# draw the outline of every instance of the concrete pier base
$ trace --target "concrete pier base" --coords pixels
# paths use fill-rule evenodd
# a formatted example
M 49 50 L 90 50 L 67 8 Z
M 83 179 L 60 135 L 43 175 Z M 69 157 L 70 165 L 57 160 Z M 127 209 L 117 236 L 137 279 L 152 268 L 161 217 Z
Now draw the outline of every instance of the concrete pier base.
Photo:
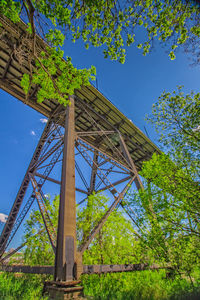
M 44 295 L 48 296 L 48 299 L 51 300 L 61 300 L 78 299 L 82 300 L 87 298 L 84 298 L 83 289 L 82 285 L 81 287 L 80 284 L 82 282 L 78 281 L 65 282 L 61 281 L 46 281 L 44 287 Z

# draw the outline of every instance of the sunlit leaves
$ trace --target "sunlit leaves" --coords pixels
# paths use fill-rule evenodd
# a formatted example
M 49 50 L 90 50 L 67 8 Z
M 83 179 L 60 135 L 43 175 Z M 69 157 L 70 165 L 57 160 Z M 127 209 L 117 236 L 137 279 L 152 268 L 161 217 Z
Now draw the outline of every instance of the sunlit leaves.
M 74 42 L 80 39 L 84 42 L 86 50 L 91 46 L 103 48 L 104 57 L 124 63 L 126 56 L 126 46 L 130 46 L 136 41 L 138 48 L 142 50 L 143 55 L 147 55 L 152 48 L 155 37 L 162 43 L 168 43 L 169 56 L 171 60 L 175 60 L 175 53 L 176 49 L 187 42 L 190 38 L 194 40 L 199 37 L 200 33 L 199 24 L 199 8 L 195 6 L 180 0 L 175 2 L 166 0 L 164 1 L 159 0 L 155 1 L 150 0 L 126 1 L 122 3 L 109 0 L 92 1 L 66 0 L 32 0 L 33 12 L 33 22 L 29 18 L 29 22 L 27 30 L 33 40 L 35 31 L 41 34 L 52 47 L 58 49 L 58 60 L 61 60 L 59 47 L 63 45 L 66 36 Z M 62 62 L 55 62 L 56 53 L 52 59 L 52 52 L 46 58 L 42 57 L 33 57 L 36 62 L 36 67 L 30 77 L 30 87 L 34 84 L 39 84 L 38 101 L 54 98 L 61 103 L 67 104 L 67 94 L 73 92 L 75 88 L 79 88 L 85 84 L 89 84 L 89 80 L 94 78 L 94 73 L 89 70 L 83 70 L 77 71 L 68 60 L 66 66 L 61 68 Z M 19 17 L 21 13 L 26 14 L 30 18 L 29 12 L 30 8 L 26 0 L 22 8 L 19 0 L 2 0 L 0 6 L 2 13 L 15 22 L 19 21 Z M 138 41 L 138 32 L 137 28 L 143 28 L 143 41 Z M 22 84 L 26 93 L 29 89 L 25 83 L 25 78 Z M 33 23 L 35 28 L 31 28 Z M 61 76 L 60 72 L 65 72 Z M 40 19 L 44 18 L 45 22 Z
M 65 37 L 64 36 L 61 32 L 61 31 L 55 28 L 54 30 L 52 29 L 50 29 L 46 35 L 46 37 L 47 41 L 55 46 L 63 46 Z
M 151 116 L 149 116 L 149 120 L 154 124 L 158 132 L 160 137 L 160 141 L 165 148 L 165 151 L 168 151 L 172 157 L 177 159 L 175 160 L 185 162 L 188 169 L 195 174 L 195 178 L 199 172 L 199 164 L 200 150 L 199 146 L 200 142 L 200 131 L 197 129 L 200 124 L 200 97 L 199 93 L 192 92 L 188 94 L 184 95 L 182 87 L 178 87 L 178 90 L 171 93 L 165 92 L 160 96 L 157 102 L 153 107 Z
M 56 45 L 63 43 L 63 36 L 61 39 L 60 30 L 72 37 L 74 42 L 78 39 L 82 39 L 88 48 L 90 44 L 96 47 L 103 46 L 105 56 L 115 60 L 119 60 L 123 63 L 125 58 L 124 45 L 130 45 L 134 42 L 133 37 L 136 31 L 137 26 L 142 26 L 146 32 L 148 39 L 143 41 L 144 48 L 142 53 L 146 55 L 152 47 L 152 40 L 157 36 L 160 41 L 164 42 L 173 37 L 174 44 L 177 46 L 186 42 L 191 34 L 198 37 L 199 36 L 198 7 L 194 5 L 185 4 L 184 1 L 176 1 L 176 4 L 167 0 L 163 1 L 159 0 L 155 1 L 147 0 L 142 0 L 131 2 L 124 2 L 123 4 L 109 0 L 104 0 L 92 2 L 88 1 L 80 1 L 76 0 L 72 1 L 61 0 L 47 1 L 41 0 L 37 1 L 33 0 L 33 4 L 36 12 L 45 16 L 47 20 L 51 22 L 51 29 L 46 38 Z M 12 8 L 13 5 L 18 5 L 18 1 L 10 1 L 3 0 L 2 5 L 6 14 L 8 6 Z
M 26 264 L 33 265 L 54 264 L 54 253 L 49 241 L 49 240 L 40 211 L 36 210 L 31 213 L 29 219 L 26 221 L 24 238 L 27 242 L 27 246 L 24 251 L 24 260 Z M 45 205 L 49 215 L 52 223 L 55 229 L 57 226 L 57 221 L 59 205 L 59 197 L 55 197 L 55 199 L 50 203 L 49 199 L 45 198 Z
M 78 69 L 74 67 L 69 57 L 64 61 L 63 56 L 64 52 L 57 48 L 48 48 L 45 52 L 41 52 L 40 58 L 36 58 L 35 66 L 32 74 L 31 78 L 26 74 L 23 75 L 22 82 L 22 87 L 27 95 L 30 89 L 30 88 L 37 85 L 39 89 L 37 93 L 37 101 L 40 103 L 46 99 L 52 99 L 56 100 L 61 104 L 68 105 L 68 96 L 73 95 L 75 89 L 79 89 L 82 85 L 86 86 L 90 84 L 89 79 L 93 80 L 96 73 L 96 69 L 93 65 L 90 69 Z
M 21 85 L 26 95 L 27 94 L 28 94 L 30 87 L 30 76 L 28 74 L 24 74 L 21 81 Z
M 0 10 L 1 14 L 3 14 L 14 22 L 19 22 L 20 20 L 21 5 L 20 1 L 6 0 L 1 0 L 0 3 Z
M 175 56 L 174 51 L 171 51 L 169 54 L 170 59 L 173 60 L 175 59 Z
M 139 244 L 139 242 L 135 240 L 133 228 L 131 224 L 120 211 L 113 211 L 112 213 L 101 230 L 94 239 L 89 248 L 84 252 L 83 261 L 86 264 L 103 264 L 134 263 L 139 262 L 142 255 L 142 249 Z M 49 242 L 48 237 L 43 222 L 42 217 L 39 211 L 34 211 L 31 214 L 25 225 L 25 234 L 24 239 L 28 241 L 28 246 L 25 250 L 24 255 L 25 262 L 31 265 L 44 264 L 54 264 L 54 258 L 53 251 Z M 87 236 L 102 217 L 108 208 L 109 199 L 101 194 L 93 194 L 88 197 L 88 201 L 87 205 L 77 209 L 77 243 L 80 244 L 84 237 Z M 57 197 L 51 202 L 47 199 L 45 199 L 45 204 L 54 228 L 57 228 L 57 224 L 59 201 L 59 197 Z M 40 233 L 36 235 L 37 231 Z
M 200 228 L 199 224 L 200 214 L 200 146 L 200 93 L 191 93 L 184 95 L 183 91 L 183 87 L 178 87 L 177 91 L 169 92 L 163 92 L 156 103 L 153 105 L 152 114 L 148 118 L 155 127 L 160 138 L 160 145 L 167 154 L 154 154 L 150 160 L 143 163 L 142 171 L 140 173 L 144 179 L 144 189 L 137 192 L 133 192 L 129 194 L 129 203 L 137 219 L 137 228 L 144 244 L 152 249 L 152 255 L 161 262 L 162 261 L 169 262 L 175 270 L 181 271 L 190 274 L 196 265 L 200 266 L 200 250 L 199 246 L 200 236 Z

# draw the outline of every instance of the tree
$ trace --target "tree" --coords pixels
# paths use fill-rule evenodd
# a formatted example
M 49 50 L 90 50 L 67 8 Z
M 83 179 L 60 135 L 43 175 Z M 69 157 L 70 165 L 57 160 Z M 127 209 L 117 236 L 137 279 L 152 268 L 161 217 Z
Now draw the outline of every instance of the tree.
M 178 92 L 168 93 L 164 92 L 153 107 L 152 114 L 148 119 L 152 122 L 160 136 L 160 141 L 161 145 L 167 154 L 154 155 L 150 161 L 144 163 L 141 174 L 145 179 L 145 189 L 136 194 L 130 195 L 129 200 L 135 211 L 138 216 L 139 232 L 148 246 L 154 250 L 154 255 L 172 263 L 179 269 L 183 268 L 189 275 L 195 264 L 199 266 L 200 252 L 199 246 L 200 234 L 200 176 L 200 151 L 199 147 L 200 135 L 200 95 L 192 92 L 185 96 L 182 91 L 182 87 L 178 87 Z
M 114 211 L 109 217 L 107 221 L 87 250 L 84 252 L 83 259 L 83 264 L 102 264 L 135 263 L 139 262 L 143 257 L 139 242 L 134 238 L 134 230 L 130 222 L 123 215 L 121 211 Z M 24 239 L 27 240 L 27 246 L 24 253 L 24 258 L 25 262 L 31 265 L 44 264 L 54 264 L 54 258 L 53 251 L 49 242 L 47 234 L 44 229 L 43 221 L 40 212 L 36 210 L 31 213 L 30 217 L 26 222 Z M 88 197 L 88 205 L 77 210 L 77 243 L 80 244 L 84 238 L 85 234 L 89 234 L 90 230 L 96 225 L 108 208 L 107 204 L 108 200 L 106 197 L 100 194 L 93 194 Z M 59 201 L 59 197 L 57 195 L 51 204 L 48 199 L 45 199 L 45 204 L 52 222 L 55 228 L 57 227 L 57 222 Z
M 28 94 L 32 85 L 38 84 L 40 88 L 36 95 L 39 102 L 43 101 L 46 98 L 50 99 L 53 98 L 57 100 L 61 103 L 67 104 L 68 94 L 73 94 L 74 89 L 89 84 L 89 79 L 93 79 L 95 72 L 94 66 L 88 70 L 78 70 L 72 65 L 70 57 L 65 64 L 62 58 L 64 54 L 60 47 L 64 44 L 65 35 L 74 42 L 79 39 L 82 39 L 87 49 L 91 45 L 98 47 L 103 46 L 104 56 L 124 63 L 125 59 L 126 46 L 131 46 L 139 36 L 137 29 L 142 27 L 145 34 L 144 42 L 139 42 L 137 46 L 143 50 L 145 56 L 153 46 L 153 42 L 155 38 L 170 45 L 169 54 L 171 60 L 175 58 L 174 51 L 181 45 L 185 44 L 189 41 L 188 52 L 190 49 L 190 45 L 198 45 L 200 33 L 199 20 L 199 6 L 189 1 L 152 0 L 118 1 L 106 0 L 97 1 L 59 0 L 50 1 L 38 0 L 3 0 L 0 4 L 1 13 L 15 22 L 20 22 L 20 17 L 24 19 L 28 24 L 27 33 L 24 39 L 23 43 L 31 46 L 29 52 L 19 54 L 30 62 L 32 71 L 30 75 L 24 74 L 22 81 L 22 85 L 28 97 Z M 36 37 L 36 33 L 40 34 L 49 44 L 52 48 L 47 47 L 39 52 L 35 50 L 38 46 Z M 199 62 L 198 49 L 195 58 Z
M 164 92 L 159 98 L 157 102 L 153 105 L 152 114 L 148 119 L 155 127 L 160 139 L 159 141 L 163 150 L 173 158 L 179 166 L 185 168 L 185 170 L 194 180 L 199 181 L 200 167 L 199 163 L 200 151 L 199 145 L 200 141 L 200 93 L 196 93 L 192 92 L 184 96 L 181 85 L 174 93 Z
M 88 264 L 122 264 L 135 263 L 140 262 L 143 255 L 142 254 L 139 242 L 135 237 L 135 232 L 132 225 L 130 221 L 127 220 L 121 211 L 114 210 L 111 214 L 95 239 L 84 253 L 83 258 L 83 263 Z M 107 210 L 108 210 L 108 198 L 100 194 L 94 194 L 89 196 L 88 201 L 88 205 L 80 210 L 78 210 L 77 227 L 78 236 L 78 240 L 80 243 L 86 232 L 88 235 L 92 228 L 94 228 Z
M 161 264 L 166 261 L 166 256 L 162 255 L 164 252 L 161 236 L 154 225 L 148 223 L 148 219 L 143 213 L 143 221 L 138 220 L 143 228 L 147 225 L 145 234 L 141 230 L 141 240 L 136 237 L 133 225 L 124 216 L 121 211 L 113 211 L 97 236 L 83 255 L 83 264 L 115 264 L 138 263 L 157 263 Z M 150 299 L 149 293 L 156 296 L 158 290 L 159 298 L 169 284 L 172 293 L 180 291 L 165 279 L 165 271 L 158 272 L 146 271 L 147 272 L 131 273 L 109 274 L 100 276 L 96 275 L 84 276 L 82 282 L 86 289 L 86 293 L 99 297 L 100 295 L 106 299 L 125 299 L 123 298 L 132 299 L 134 294 L 136 299 Z M 50 264 L 54 264 L 54 256 L 53 251 L 48 241 L 48 237 L 44 229 L 44 225 L 39 211 L 33 211 L 26 223 L 25 238 L 28 242 L 24 254 L 24 262 L 29 265 Z M 167 239 L 169 249 L 165 249 L 171 264 L 178 272 L 183 271 L 191 277 L 194 264 L 199 265 L 199 260 L 200 256 L 198 242 L 193 236 L 177 236 L 175 235 Z M 108 199 L 104 196 L 100 194 L 94 194 L 89 196 L 88 205 L 77 210 L 77 237 L 78 245 L 83 240 L 85 233 L 98 223 L 107 208 Z M 52 204 L 46 199 L 46 207 L 49 213 L 52 223 L 56 226 L 57 221 L 59 197 L 55 197 Z M 167 231 L 162 227 L 165 233 Z M 178 282 L 176 278 L 176 286 Z M 39 234 L 34 234 L 39 231 Z M 160 222 L 159 216 L 158 221 Z
M 49 240 L 40 211 L 36 210 L 31 212 L 29 219 L 25 222 L 25 231 L 23 239 L 27 242 L 27 246 L 24 251 L 24 260 L 26 264 L 33 265 L 54 265 L 54 253 L 49 241 Z M 54 227 L 57 228 L 58 217 L 59 205 L 59 198 L 57 195 L 50 204 L 49 198 L 45 198 L 45 206 L 48 212 L 48 214 Z

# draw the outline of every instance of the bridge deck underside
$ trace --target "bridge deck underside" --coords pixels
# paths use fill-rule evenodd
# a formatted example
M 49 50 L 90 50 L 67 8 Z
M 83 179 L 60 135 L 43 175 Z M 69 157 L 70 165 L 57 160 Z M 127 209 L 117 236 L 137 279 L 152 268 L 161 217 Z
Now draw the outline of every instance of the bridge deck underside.
M 101 130 L 109 131 L 118 129 L 125 141 L 132 158 L 138 170 L 140 171 L 143 161 L 149 160 L 154 152 L 159 153 L 159 149 L 128 119 L 105 97 L 93 86 L 91 85 L 75 91 L 76 100 L 75 101 L 75 129 L 79 132 L 91 132 L 91 123 L 88 119 L 88 111 L 93 118 L 101 127 Z M 22 63 L 21 65 L 14 54 L 14 48 L 19 47 L 21 38 L 25 32 L 25 24 L 22 23 L 15 25 L 0 15 L 0 23 L 4 25 L 0 29 L 0 87 L 7 92 L 39 112 L 48 117 L 55 111 L 58 105 L 54 99 L 46 100 L 42 103 L 37 103 L 37 91 L 39 87 L 37 85 L 31 90 L 29 98 L 26 100 L 25 95 L 20 83 L 23 74 L 30 72 L 27 61 Z M 92 145 L 107 154 L 112 156 L 114 155 L 108 147 L 104 138 L 100 144 L 96 135 L 89 134 L 83 138 Z M 44 43 L 38 36 L 37 43 L 41 50 L 45 45 Z M 120 144 L 117 139 L 113 141 L 115 147 L 120 148 Z M 120 160 L 119 156 L 114 158 Z M 82 103 L 86 104 L 83 107 Z

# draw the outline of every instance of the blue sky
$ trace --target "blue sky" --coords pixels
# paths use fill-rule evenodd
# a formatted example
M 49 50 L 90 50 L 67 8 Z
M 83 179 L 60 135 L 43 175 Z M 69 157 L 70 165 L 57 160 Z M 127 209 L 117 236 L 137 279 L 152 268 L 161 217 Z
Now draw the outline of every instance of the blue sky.
M 173 91 L 177 85 L 184 85 L 184 91 L 188 92 L 192 90 L 199 91 L 199 85 L 200 71 L 199 67 L 190 67 L 188 59 L 185 54 L 178 52 L 176 60 L 170 61 L 165 48 L 158 46 L 146 57 L 142 56 L 142 52 L 134 46 L 127 49 L 127 57 L 124 65 L 109 60 L 105 60 L 102 53 L 102 49 L 92 47 L 87 51 L 80 41 L 72 45 L 68 40 L 64 46 L 65 54 L 72 57 L 72 61 L 78 68 L 89 67 L 94 64 L 97 69 L 97 73 L 98 89 L 131 120 L 143 131 L 145 126 L 151 139 L 156 143 L 156 135 L 153 129 L 146 123 L 144 118 L 146 114 L 150 113 L 152 105 L 164 90 L 169 91 Z M 0 151 L 0 164 L 1 168 L 0 177 L 1 190 L 0 209 L 0 213 L 8 214 L 11 208 L 19 187 L 45 124 L 40 121 L 44 117 L 0 89 L 0 118 L 1 122 L 0 137 L 1 144 Z M 15 246 L 19 242 L 22 229 L 21 229 L 12 245 Z M 52 195 L 58 193 L 59 189 L 54 188 Z M 0 230 L 2 229 L 2 225 L 0 225 Z

